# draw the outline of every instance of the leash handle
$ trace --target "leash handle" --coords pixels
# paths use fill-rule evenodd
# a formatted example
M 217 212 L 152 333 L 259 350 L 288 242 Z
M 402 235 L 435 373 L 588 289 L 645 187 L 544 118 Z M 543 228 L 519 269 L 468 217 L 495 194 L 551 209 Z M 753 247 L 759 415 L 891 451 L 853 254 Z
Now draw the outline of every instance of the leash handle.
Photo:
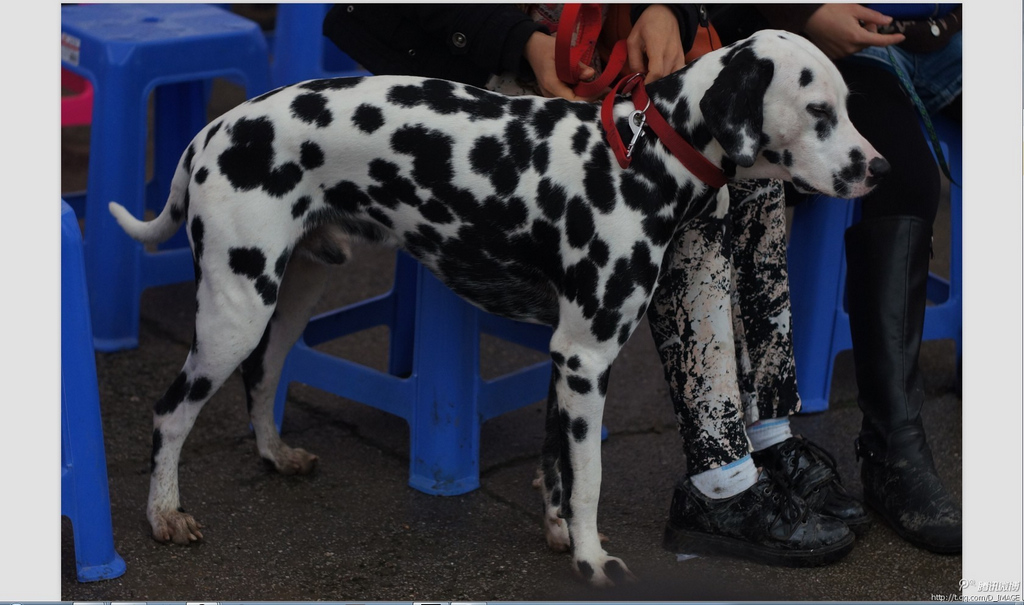
M 555 57 L 556 73 L 560 80 L 573 87 L 578 96 L 589 97 L 599 93 L 612 85 L 627 61 L 627 50 L 625 40 L 620 40 L 614 45 L 605 70 L 594 80 L 587 82 L 580 81 L 580 64 L 589 65 L 593 59 L 602 26 L 601 4 L 581 4 L 564 4 L 556 35 Z
M 890 62 L 897 76 L 918 112 L 924 124 L 941 170 L 950 182 L 958 187 L 962 187 L 952 176 L 941 147 L 939 139 L 932 122 L 928 111 L 917 94 L 914 85 L 906 74 L 900 67 L 891 48 L 886 47 Z

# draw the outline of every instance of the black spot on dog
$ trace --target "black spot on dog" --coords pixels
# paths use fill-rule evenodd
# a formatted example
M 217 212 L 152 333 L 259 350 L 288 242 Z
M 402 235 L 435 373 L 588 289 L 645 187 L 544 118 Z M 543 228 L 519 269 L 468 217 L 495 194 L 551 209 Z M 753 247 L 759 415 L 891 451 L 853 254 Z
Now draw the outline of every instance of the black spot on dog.
M 218 167 L 236 190 L 247 191 L 260 187 L 270 195 L 280 197 L 295 187 L 302 178 L 302 170 L 295 163 L 289 162 L 274 168 L 274 158 L 273 141 L 275 137 L 274 126 L 268 118 L 262 117 L 252 120 L 244 118 L 238 120 L 230 130 L 232 146 L 225 150 L 218 158 Z
M 833 130 L 838 124 L 838 117 L 834 109 L 831 105 L 824 103 L 811 103 L 806 106 L 806 110 L 815 118 L 815 130 L 819 140 L 825 140 L 831 135 Z
M 256 104 L 261 102 L 279 93 L 288 88 L 289 87 L 280 87 L 253 98 L 247 101 L 247 103 L 252 104 Z
M 762 152 L 762 156 L 769 162 L 773 164 L 778 164 L 782 162 L 780 154 L 772 150 L 764 149 Z
M 801 87 L 805 87 L 812 83 L 814 78 L 813 74 L 810 69 L 806 68 L 802 68 L 799 80 L 799 84 Z
M 598 380 L 598 391 L 601 396 L 605 396 L 607 393 L 610 375 L 610 366 L 603 373 L 599 375 Z
M 532 117 L 531 124 L 537 134 L 538 138 L 545 139 L 549 138 L 555 125 L 559 121 L 565 117 L 568 111 L 567 105 L 570 105 L 569 101 L 561 102 L 553 100 L 547 102 L 542 105 L 541 109 L 535 112 Z
M 591 136 L 591 130 L 585 125 L 580 125 L 577 130 L 572 139 L 572 149 L 575 154 L 581 155 L 585 152 Z
M 617 311 L 606 308 L 600 308 L 595 315 L 591 325 L 591 334 L 601 342 L 607 341 L 613 337 L 621 319 L 621 314 Z
M 584 258 L 577 263 L 565 269 L 564 286 L 564 294 L 568 300 L 576 302 L 581 308 L 585 318 L 592 318 L 599 308 L 599 303 L 596 293 L 598 285 L 598 270 L 596 266 L 591 260 Z
M 174 411 L 185 399 L 189 391 L 189 384 L 185 372 L 180 372 L 163 396 L 157 401 L 154 407 L 155 414 L 160 415 L 168 414 Z
M 201 280 L 202 276 L 200 263 L 204 250 L 204 243 L 205 227 L 203 222 L 198 215 L 192 221 L 190 225 L 190 229 L 193 247 L 193 257 L 195 273 L 195 279 L 197 286 Z
M 324 191 L 324 199 L 327 204 L 336 210 L 348 214 L 354 214 L 358 212 L 361 207 L 369 205 L 371 201 L 368 195 L 364 192 L 356 185 L 349 181 L 342 181 Z
M 275 303 L 277 299 L 278 287 L 277 283 L 265 275 L 260 275 L 255 281 L 255 288 L 260 295 L 264 303 L 269 306 Z
M 788 167 L 792 167 L 794 159 L 791 152 L 788 150 L 784 150 L 782 157 L 782 162 L 784 166 Z
M 416 191 L 416 187 L 412 181 L 399 174 L 399 168 L 396 164 L 380 159 L 374 159 L 369 166 L 369 176 L 381 184 L 367 187 L 367 193 L 381 205 L 391 209 L 396 209 L 400 203 L 415 207 L 421 205 L 422 201 Z
M 157 456 L 162 448 L 162 434 L 159 429 L 154 429 L 152 438 L 151 461 L 151 466 L 150 468 L 151 472 L 155 469 Z
M 593 577 L 594 573 L 592 566 L 588 563 L 584 561 L 577 561 L 577 567 L 582 577 L 586 580 L 588 580 Z
M 349 77 L 347 78 L 334 78 L 314 80 L 302 83 L 299 88 L 316 92 L 343 90 L 352 88 L 359 84 L 363 79 L 362 77 Z
M 583 248 L 589 243 L 595 233 L 595 224 L 590 206 L 579 196 L 573 196 L 568 205 L 566 216 L 566 233 L 569 244 L 575 248 Z
M 388 92 L 386 97 L 389 103 L 405 107 L 427 106 L 430 110 L 443 115 L 450 115 L 463 112 L 469 120 L 474 121 L 481 119 L 497 119 L 505 116 L 504 107 L 508 101 L 507 97 L 469 86 L 460 87 L 471 99 L 455 95 L 456 85 L 446 80 L 429 79 L 419 84 L 394 86 Z
M 293 218 L 296 219 L 300 218 L 309 208 L 312 203 L 312 198 L 308 196 L 301 196 L 292 206 L 291 212 Z
M 204 400 L 209 394 L 212 388 L 212 384 L 210 380 L 204 377 L 199 377 L 192 381 L 188 394 L 188 400 L 195 402 Z
M 369 105 L 364 103 L 357 107 L 352 117 L 353 124 L 362 131 L 368 134 L 375 132 L 384 125 L 384 119 L 382 111 L 377 107 Z
M 453 178 L 452 157 L 452 148 L 453 142 L 450 136 L 438 130 L 432 130 L 420 125 L 400 127 L 393 135 L 391 141 L 391 149 L 396 153 L 413 156 L 413 170 L 412 175 L 417 184 L 424 188 L 429 188 L 450 182 Z
M 241 364 L 241 370 L 247 403 L 247 410 L 251 414 L 253 406 L 253 390 L 263 381 L 265 374 L 265 369 L 263 365 L 263 359 L 269 344 L 271 325 L 272 324 L 268 323 L 257 346 Z
M 290 258 L 290 250 L 286 250 L 281 253 L 275 263 L 274 269 L 274 273 L 280 280 L 283 276 Z
M 310 141 L 306 141 L 301 145 L 300 152 L 300 163 L 304 169 L 309 170 L 317 168 L 323 165 L 324 161 L 324 154 L 319 145 Z
M 558 185 L 553 184 L 549 179 L 543 177 L 538 184 L 537 195 L 536 199 L 545 216 L 553 221 L 557 221 L 562 216 L 565 211 L 567 194 L 564 188 Z
M 532 143 L 528 135 L 525 127 L 521 121 L 512 121 L 505 127 L 505 140 L 508 146 L 508 153 L 516 169 L 520 172 L 528 168 L 530 165 L 533 152 Z
M 441 225 L 451 223 L 454 219 L 452 212 L 441 202 L 434 198 L 432 198 L 418 208 L 424 218 L 432 223 Z
M 560 353 L 553 351 L 550 354 L 550 355 L 554 363 L 560 366 L 564 365 L 566 362 L 565 356 Z
M 621 585 L 627 578 L 626 570 L 618 561 L 610 560 L 604 564 L 604 574 L 617 585 Z
M 325 128 L 333 122 L 333 114 L 327 107 L 327 97 L 322 94 L 312 92 L 298 95 L 293 100 L 291 104 L 292 116 L 308 124 L 314 124 L 319 128 Z
M 590 158 L 584 165 L 584 187 L 586 195 L 596 209 L 606 214 L 612 211 L 615 206 L 615 193 L 611 176 L 611 165 L 607 149 L 603 146 L 594 146 Z
M 534 148 L 532 156 L 532 164 L 534 169 L 539 175 L 543 175 L 547 172 L 549 161 L 549 148 L 547 143 L 543 142 Z
M 384 227 L 390 229 L 394 227 L 393 221 L 391 219 L 381 208 L 375 207 L 371 207 L 367 209 L 367 215 L 372 219 Z M 347 258 L 343 252 L 338 249 L 337 253 L 331 255 L 331 262 L 337 264 L 343 263 Z
M 619 331 L 618 342 L 620 346 L 625 345 L 629 338 L 632 332 L 633 326 L 632 324 L 621 324 Z
M 219 131 L 223 125 L 223 121 L 219 121 L 208 130 L 205 138 L 203 147 L 206 148 L 212 139 Z M 195 151 L 190 145 L 189 151 L 194 155 Z M 190 158 L 189 163 L 192 162 Z
M 264 273 L 266 266 L 266 257 L 262 251 L 257 248 L 241 248 L 238 247 L 229 249 L 229 267 L 237 274 L 242 275 L 251 279 L 256 279 Z
M 634 288 L 634 283 L 629 260 L 625 258 L 619 258 L 616 262 L 613 270 L 606 282 L 604 295 L 602 301 L 602 305 L 607 308 L 617 309 L 624 303 L 626 299 L 632 292 Z
M 573 355 L 567 362 L 567 366 L 570 370 L 574 371 L 578 371 L 581 366 L 581 361 L 578 355 Z
M 577 443 L 582 442 L 586 438 L 588 431 L 588 424 L 586 420 L 580 417 L 573 420 L 571 424 L 571 432 L 574 439 Z M 587 391 L 590 390 L 589 382 L 587 382 Z
M 196 173 L 194 177 L 195 182 L 200 185 L 204 184 L 209 174 L 209 170 L 205 167 L 201 167 Z

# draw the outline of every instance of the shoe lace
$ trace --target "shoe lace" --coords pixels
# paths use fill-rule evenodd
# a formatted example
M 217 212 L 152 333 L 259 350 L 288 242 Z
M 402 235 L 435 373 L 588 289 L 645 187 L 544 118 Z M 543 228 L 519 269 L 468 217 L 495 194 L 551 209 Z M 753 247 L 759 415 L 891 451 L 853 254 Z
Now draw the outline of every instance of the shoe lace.
M 834 479 L 835 480 L 841 482 L 837 469 L 837 462 L 833 455 L 812 441 L 802 437 L 800 438 L 792 439 L 789 450 L 784 458 L 795 461 L 805 456 L 824 465 L 828 472 L 825 481 Z
M 772 477 L 770 485 L 764 489 L 765 496 L 770 496 L 772 501 L 779 505 L 779 516 L 784 521 L 791 524 L 796 522 L 800 522 L 805 520 L 808 508 L 802 499 L 789 487 L 784 483 Z

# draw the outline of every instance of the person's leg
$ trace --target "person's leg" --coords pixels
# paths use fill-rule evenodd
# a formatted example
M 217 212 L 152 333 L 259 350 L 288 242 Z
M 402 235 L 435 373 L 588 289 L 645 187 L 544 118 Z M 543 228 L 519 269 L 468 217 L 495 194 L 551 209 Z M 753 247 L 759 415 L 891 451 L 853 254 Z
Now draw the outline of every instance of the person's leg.
M 731 186 L 732 206 L 733 315 L 748 437 L 751 443 L 754 463 L 769 470 L 817 512 L 840 519 L 858 534 L 869 527 L 870 519 L 862 505 L 848 494 L 838 474 L 834 457 L 824 449 L 805 438 L 793 435 L 788 417 L 800 409 L 793 350 L 786 250 L 785 196 L 781 181 L 742 181 Z
M 937 477 L 920 416 L 924 398 L 918 364 L 923 328 L 932 227 L 939 198 L 939 173 L 918 125 L 916 110 L 908 101 L 895 77 L 887 71 L 851 62 L 840 62 L 840 69 L 854 93 L 850 96 L 849 109 L 854 124 L 889 161 L 892 167 L 889 177 L 862 203 L 862 221 L 846 231 L 847 295 L 858 391 L 858 403 L 864 415 L 857 447 L 866 502 L 880 513 L 901 536 L 915 544 L 937 552 L 959 552 L 961 548 L 961 510 Z
M 664 367 L 686 453 L 689 476 L 684 476 L 675 487 L 663 545 L 677 552 L 738 556 L 769 564 L 792 565 L 817 565 L 836 561 L 851 550 L 853 536 L 841 521 L 818 514 L 765 471 L 758 472 L 750 457 L 743 416 L 732 327 L 730 240 L 730 221 L 725 217 L 708 217 L 690 222 L 672 243 L 647 317 Z

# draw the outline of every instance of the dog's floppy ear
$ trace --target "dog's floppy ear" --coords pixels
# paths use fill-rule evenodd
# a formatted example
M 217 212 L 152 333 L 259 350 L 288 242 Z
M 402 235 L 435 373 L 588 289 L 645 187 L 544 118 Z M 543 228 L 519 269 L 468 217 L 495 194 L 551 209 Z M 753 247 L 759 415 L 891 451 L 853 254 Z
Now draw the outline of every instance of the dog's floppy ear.
M 771 60 L 758 58 L 749 47 L 742 47 L 722 58 L 723 68 L 701 100 L 699 105 L 705 121 L 712 135 L 722 146 L 727 156 L 739 166 L 748 167 L 754 163 L 761 147 L 764 96 L 774 74 L 774 65 Z

